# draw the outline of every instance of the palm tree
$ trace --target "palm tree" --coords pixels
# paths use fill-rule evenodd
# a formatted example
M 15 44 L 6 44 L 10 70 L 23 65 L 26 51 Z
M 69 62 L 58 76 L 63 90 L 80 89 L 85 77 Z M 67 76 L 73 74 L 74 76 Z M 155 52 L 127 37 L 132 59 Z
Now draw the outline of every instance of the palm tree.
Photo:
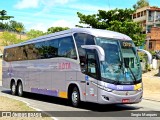
M 25 29 L 24 25 L 23 24 L 23 23 L 18 22 L 15 28 L 16 32 L 18 32 L 20 35 L 20 41 L 21 39 L 21 35 L 22 33 Z
M 3 20 L 9 20 L 11 18 L 15 18 L 12 16 L 7 16 L 7 11 L 5 10 L 1 10 L 0 13 L 0 21 L 1 19 L 3 24 Z
M 16 32 L 20 34 L 20 41 L 21 39 L 21 34 L 25 29 L 25 28 L 23 24 L 23 23 L 12 20 L 11 19 L 10 23 L 9 27 L 10 25 L 10 30 Z

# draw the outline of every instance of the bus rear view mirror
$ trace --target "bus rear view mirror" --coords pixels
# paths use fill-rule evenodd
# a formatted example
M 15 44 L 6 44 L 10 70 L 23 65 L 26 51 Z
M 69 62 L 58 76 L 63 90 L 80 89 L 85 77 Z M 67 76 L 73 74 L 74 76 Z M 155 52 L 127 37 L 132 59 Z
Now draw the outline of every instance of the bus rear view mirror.
M 141 52 L 147 54 L 148 59 L 148 63 L 151 64 L 152 64 L 152 56 L 150 52 L 143 49 L 137 49 L 138 52 Z
M 97 51 L 98 52 L 98 56 L 100 61 L 105 61 L 105 53 L 102 47 L 101 47 L 97 45 L 81 45 L 81 47 L 85 49 L 89 49 L 93 50 L 93 49 Z

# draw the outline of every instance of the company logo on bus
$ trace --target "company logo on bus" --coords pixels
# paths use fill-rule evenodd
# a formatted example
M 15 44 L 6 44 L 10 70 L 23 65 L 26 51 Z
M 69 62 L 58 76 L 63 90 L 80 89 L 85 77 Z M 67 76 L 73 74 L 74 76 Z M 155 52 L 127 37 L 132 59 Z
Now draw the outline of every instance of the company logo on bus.
M 126 95 L 126 96 L 130 94 L 129 93 L 127 90 Z
M 59 63 L 59 69 L 71 69 L 71 64 L 69 63 Z

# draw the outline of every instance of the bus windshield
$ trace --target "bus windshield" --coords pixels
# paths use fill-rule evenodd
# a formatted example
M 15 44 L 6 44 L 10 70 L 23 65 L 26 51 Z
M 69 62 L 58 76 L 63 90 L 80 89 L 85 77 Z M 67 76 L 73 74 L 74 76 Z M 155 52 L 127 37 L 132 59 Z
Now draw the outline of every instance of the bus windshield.
M 116 84 L 132 84 L 141 82 L 141 71 L 139 59 L 134 45 L 132 41 L 118 40 L 114 39 L 104 38 L 97 37 L 96 40 L 96 44 L 100 46 L 104 49 L 105 53 L 105 61 L 101 62 L 100 63 L 100 67 L 101 77 L 103 81 Z

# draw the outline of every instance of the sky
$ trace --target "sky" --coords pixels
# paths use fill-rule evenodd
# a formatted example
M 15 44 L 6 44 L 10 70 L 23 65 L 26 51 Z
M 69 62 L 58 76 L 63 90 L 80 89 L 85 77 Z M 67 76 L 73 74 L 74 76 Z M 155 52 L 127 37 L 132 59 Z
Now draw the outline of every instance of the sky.
M 81 12 L 83 14 L 87 15 L 92 14 L 96 14 L 99 9 L 104 10 L 109 10 L 117 8 L 132 8 L 133 4 L 134 4 L 138 1 L 136 0 L 0 0 L 0 10 L 6 10 L 8 15 L 13 16 L 15 17 L 11 20 L 15 20 L 23 23 L 27 31 L 31 30 L 29 29 L 34 29 L 38 30 L 45 31 L 50 27 L 56 27 L 56 26 L 73 28 L 76 27 L 74 26 L 79 24 L 79 19 L 77 15 L 77 12 Z M 160 7 L 160 0 L 149 0 L 150 5 L 152 6 L 156 6 Z

